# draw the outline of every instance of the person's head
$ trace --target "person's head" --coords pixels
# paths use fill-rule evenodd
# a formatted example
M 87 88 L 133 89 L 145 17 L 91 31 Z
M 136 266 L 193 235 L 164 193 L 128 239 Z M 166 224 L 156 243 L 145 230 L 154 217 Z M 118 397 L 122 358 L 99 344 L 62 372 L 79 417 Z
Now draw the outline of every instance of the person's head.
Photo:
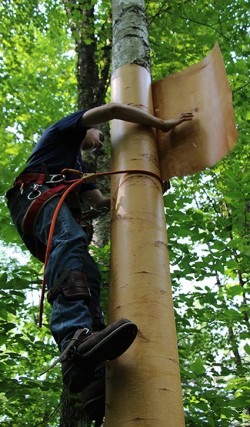
M 85 137 L 82 143 L 82 149 L 85 150 L 98 151 L 102 149 L 103 145 L 104 138 L 103 134 L 99 129 L 95 128 L 90 128 L 87 132 Z

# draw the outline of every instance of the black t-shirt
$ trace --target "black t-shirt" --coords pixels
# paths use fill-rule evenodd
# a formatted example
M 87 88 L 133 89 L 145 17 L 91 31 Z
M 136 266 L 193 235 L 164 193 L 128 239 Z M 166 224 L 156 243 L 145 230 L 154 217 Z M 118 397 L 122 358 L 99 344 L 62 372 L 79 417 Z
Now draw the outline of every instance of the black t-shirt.
M 77 170 L 83 172 L 87 172 L 82 160 L 81 151 L 81 144 L 89 128 L 82 127 L 77 124 L 86 110 L 70 114 L 49 127 L 44 132 L 27 161 L 27 165 L 22 173 L 44 173 L 45 171 L 50 174 L 59 174 L 65 168 Z M 88 190 L 96 187 L 91 184 L 83 184 L 81 190 L 81 191 Z

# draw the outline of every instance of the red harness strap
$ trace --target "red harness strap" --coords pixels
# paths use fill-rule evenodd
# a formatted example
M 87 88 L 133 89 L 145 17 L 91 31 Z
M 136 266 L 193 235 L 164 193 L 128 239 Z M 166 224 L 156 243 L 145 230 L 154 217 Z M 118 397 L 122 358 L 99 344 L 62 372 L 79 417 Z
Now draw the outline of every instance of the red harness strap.
M 30 183 L 34 181 L 39 185 L 42 185 L 46 180 L 46 174 L 41 173 L 25 173 L 27 174 L 23 174 L 17 177 L 14 184 L 23 184 Z

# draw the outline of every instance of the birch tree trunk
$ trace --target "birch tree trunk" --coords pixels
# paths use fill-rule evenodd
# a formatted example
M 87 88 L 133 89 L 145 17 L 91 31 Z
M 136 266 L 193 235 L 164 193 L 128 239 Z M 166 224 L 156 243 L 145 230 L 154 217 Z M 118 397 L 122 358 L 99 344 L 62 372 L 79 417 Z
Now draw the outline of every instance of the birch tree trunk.
M 164 209 L 161 184 L 159 179 L 159 164 L 154 131 L 148 128 L 113 120 L 112 127 L 112 170 L 141 170 L 142 172 L 119 174 L 112 182 L 112 197 L 113 201 L 111 235 L 111 281 L 109 301 L 109 320 L 113 321 L 119 318 L 128 318 L 138 324 L 139 332 L 136 341 L 123 356 L 109 365 L 107 371 L 107 385 L 105 427 L 141 426 L 156 427 L 183 427 L 184 422 L 174 316 L 171 289 Z M 149 57 L 149 49 L 144 2 L 140 0 L 113 0 L 113 55 L 112 100 L 116 102 L 123 102 L 135 105 L 153 114 Z

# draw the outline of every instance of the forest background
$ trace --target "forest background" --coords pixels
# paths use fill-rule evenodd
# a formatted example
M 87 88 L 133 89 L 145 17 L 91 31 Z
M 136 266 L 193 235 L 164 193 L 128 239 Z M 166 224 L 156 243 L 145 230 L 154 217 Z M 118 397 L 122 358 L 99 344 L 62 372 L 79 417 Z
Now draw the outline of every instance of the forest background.
M 152 77 L 154 81 L 199 61 L 210 52 L 217 40 L 219 42 L 233 96 L 233 100 L 238 131 L 238 142 L 232 153 L 212 168 L 191 176 L 171 180 L 171 188 L 164 196 L 180 360 L 186 421 L 187 427 L 224 427 L 250 426 L 250 394 L 249 371 L 250 354 L 249 265 L 250 194 L 249 145 L 249 13 L 247 1 L 161 0 L 156 2 L 146 1 L 152 65 Z M 0 425 L 5 426 L 63 426 L 60 366 L 38 379 L 39 374 L 57 353 L 57 348 L 51 339 L 48 325 L 51 308 L 46 304 L 43 329 L 37 327 L 38 307 L 38 292 L 41 286 L 43 265 L 28 254 L 11 222 L 4 195 L 16 175 L 21 171 L 32 148 L 45 128 L 63 116 L 80 108 L 102 104 L 110 99 L 111 28 L 112 24 L 110 1 L 2 0 L 0 8 L 2 17 L 0 59 L 1 97 L 2 114 L 0 126 L 1 146 L 1 188 L 0 319 Z M 106 314 L 107 310 L 109 271 L 109 217 L 96 223 L 96 232 L 91 248 L 103 274 L 102 302 Z M 109 130 L 105 128 L 106 150 L 98 156 L 89 156 L 86 160 L 91 167 L 107 171 L 110 166 Z M 108 180 L 100 185 L 107 191 Z M 80 425 L 75 414 L 74 426 Z

